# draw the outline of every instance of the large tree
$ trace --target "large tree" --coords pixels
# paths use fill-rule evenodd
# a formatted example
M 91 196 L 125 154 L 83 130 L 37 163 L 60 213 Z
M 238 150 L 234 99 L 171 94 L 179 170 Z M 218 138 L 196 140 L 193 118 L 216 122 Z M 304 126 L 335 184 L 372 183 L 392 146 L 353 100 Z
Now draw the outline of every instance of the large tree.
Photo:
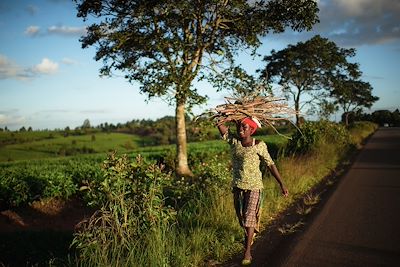
M 81 38 L 82 47 L 97 46 L 95 60 L 103 60 L 104 65 L 100 71 L 101 75 L 111 75 L 112 70 L 122 71 L 130 82 L 137 81 L 141 84 L 140 90 L 150 97 L 157 96 L 167 97 L 176 108 L 177 162 L 177 173 L 183 175 L 191 174 L 187 161 L 185 114 L 186 107 L 206 101 L 206 97 L 200 95 L 193 84 L 201 72 L 208 69 L 213 63 L 232 59 L 238 49 L 247 48 L 257 48 L 260 44 L 260 37 L 270 32 L 283 32 L 288 26 L 297 31 L 311 28 L 317 21 L 318 6 L 315 0 L 280 0 L 258 1 L 234 0 L 144 0 L 140 1 L 102 0 L 76 0 L 77 4 L 78 16 L 85 20 L 94 15 L 94 23 L 88 27 L 87 34 Z
M 355 55 L 355 49 L 350 49 L 340 48 L 333 42 L 326 38 L 317 35 L 305 42 L 300 42 L 295 45 L 290 45 L 285 49 L 278 51 L 272 50 L 271 55 L 263 57 L 266 64 L 265 68 L 260 70 L 261 76 L 266 78 L 271 82 L 275 82 L 281 86 L 287 98 L 293 101 L 297 112 L 296 119 L 296 123 L 298 126 L 301 111 L 306 106 L 316 104 L 327 96 L 333 87 L 333 81 L 340 77 L 349 75 L 357 69 L 357 64 L 348 62 L 347 58 Z M 304 101 L 305 96 L 308 100 Z
M 335 103 L 339 105 L 342 109 L 344 113 L 345 124 L 348 125 L 349 123 L 349 114 L 356 112 L 360 112 L 363 107 L 370 108 L 374 102 L 380 99 L 372 94 L 372 86 L 367 82 L 360 80 L 361 72 L 355 77 L 352 76 L 348 77 L 342 77 L 341 79 L 337 79 L 334 83 L 334 87 L 331 93 L 335 100 Z

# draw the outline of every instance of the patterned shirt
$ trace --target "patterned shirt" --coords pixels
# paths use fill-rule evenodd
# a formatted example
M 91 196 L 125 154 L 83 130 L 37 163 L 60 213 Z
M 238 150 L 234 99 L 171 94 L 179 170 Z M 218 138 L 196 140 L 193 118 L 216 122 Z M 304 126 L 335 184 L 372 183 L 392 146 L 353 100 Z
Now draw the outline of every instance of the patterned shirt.
M 274 163 L 268 151 L 266 143 L 262 141 L 252 146 L 246 147 L 242 146 L 241 141 L 237 139 L 228 131 L 222 138 L 230 143 L 231 150 L 233 169 L 232 171 L 233 175 L 232 186 L 235 187 L 246 190 L 257 190 L 263 188 L 262 175 L 260 168 L 261 161 L 265 162 L 266 165 L 269 166 L 273 165 Z

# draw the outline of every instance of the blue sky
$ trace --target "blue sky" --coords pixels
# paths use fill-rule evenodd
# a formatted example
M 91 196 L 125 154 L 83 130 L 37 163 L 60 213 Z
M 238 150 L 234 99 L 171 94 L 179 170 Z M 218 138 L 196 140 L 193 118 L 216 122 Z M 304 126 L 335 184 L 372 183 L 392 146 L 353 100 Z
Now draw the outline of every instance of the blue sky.
M 146 96 L 139 93 L 138 85 L 128 83 L 123 77 L 100 78 L 98 74 L 101 63 L 93 59 L 95 52 L 94 48 L 82 49 L 78 38 L 85 33 L 85 23 L 76 14 L 75 4 L 68 0 L 15 0 L 11 1 L 3 0 L 0 4 L 0 127 L 15 130 L 23 126 L 35 129 L 49 129 L 81 126 L 85 119 L 89 119 L 92 125 L 97 125 L 103 122 L 116 123 L 129 121 L 133 119 L 154 119 L 174 114 L 174 109 L 161 99 L 155 99 L 145 103 Z M 355 47 L 358 53 L 352 60 L 359 63 L 364 75 L 361 79 L 371 83 L 374 89 L 373 94 L 381 98 L 370 110 L 385 109 L 393 110 L 400 107 L 400 2 L 391 0 L 319 0 L 321 22 L 310 32 L 276 34 L 265 37 L 258 53 L 266 56 L 272 49 L 279 50 L 291 44 L 306 40 L 317 34 L 335 41 L 340 47 Z M 194 109 L 194 113 L 198 114 L 210 107 L 223 103 L 223 97 L 227 92 L 215 93 L 208 84 L 199 84 L 200 92 L 209 96 L 208 104 Z M 260 58 L 253 59 L 244 52 L 237 59 L 249 73 L 264 66 Z

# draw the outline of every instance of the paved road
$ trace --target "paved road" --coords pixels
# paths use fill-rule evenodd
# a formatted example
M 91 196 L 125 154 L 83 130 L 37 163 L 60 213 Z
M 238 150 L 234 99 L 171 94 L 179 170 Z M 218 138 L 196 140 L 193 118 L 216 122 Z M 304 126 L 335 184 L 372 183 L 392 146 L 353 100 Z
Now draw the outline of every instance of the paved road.
M 341 180 L 337 188 L 326 203 L 323 209 L 316 217 L 306 231 L 295 240 L 289 255 L 285 255 L 278 265 L 287 267 L 302 266 L 308 267 L 383 266 L 400 266 L 400 128 L 380 128 L 371 138 L 357 157 L 351 168 Z

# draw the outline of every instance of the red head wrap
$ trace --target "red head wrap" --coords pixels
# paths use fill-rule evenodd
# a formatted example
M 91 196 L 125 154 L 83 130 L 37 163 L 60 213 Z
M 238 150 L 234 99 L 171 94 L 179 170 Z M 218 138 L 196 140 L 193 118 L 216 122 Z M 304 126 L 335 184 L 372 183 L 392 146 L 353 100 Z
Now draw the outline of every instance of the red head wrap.
M 260 122 L 255 118 L 247 117 L 245 118 L 240 122 L 243 123 L 247 124 L 254 130 L 250 133 L 253 134 L 256 130 L 257 128 L 261 127 L 261 126 Z

